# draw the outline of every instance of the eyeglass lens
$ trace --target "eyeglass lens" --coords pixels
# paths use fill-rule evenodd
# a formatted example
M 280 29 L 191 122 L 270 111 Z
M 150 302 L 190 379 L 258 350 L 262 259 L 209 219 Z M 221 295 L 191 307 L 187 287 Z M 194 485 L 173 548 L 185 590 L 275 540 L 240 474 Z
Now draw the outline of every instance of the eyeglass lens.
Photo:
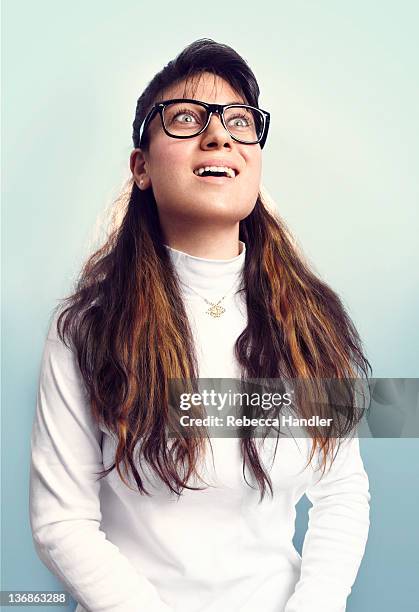
M 167 131 L 174 136 L 187 136 L 191 137 L 195 135 L 203 128 L 207 121 L 208 110 L 199 104 L 178 102 L 180 103 L 170 103 L 164 108 L 163 115 L 164 124 Z M 261 137 L 263 130 L 263 114 L 256 109 L 251 109 L 238 105 L 223 110 L 225 123 L 230 134 L 244 142 L 252 142 L 256 141 Z

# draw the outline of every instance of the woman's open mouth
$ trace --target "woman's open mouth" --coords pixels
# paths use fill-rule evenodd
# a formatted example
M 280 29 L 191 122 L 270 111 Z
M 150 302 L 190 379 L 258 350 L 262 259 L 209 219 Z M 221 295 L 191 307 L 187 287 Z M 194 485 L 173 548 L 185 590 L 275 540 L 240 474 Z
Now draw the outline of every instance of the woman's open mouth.
M 209 166 L 205 167 L 198 168 L 193 171 L 196 177 L 201 181 L 216 184 L 222 184 L 234 180 L 236 176 L 236 171 L 232 168 L 224 166 L 222 167 Z

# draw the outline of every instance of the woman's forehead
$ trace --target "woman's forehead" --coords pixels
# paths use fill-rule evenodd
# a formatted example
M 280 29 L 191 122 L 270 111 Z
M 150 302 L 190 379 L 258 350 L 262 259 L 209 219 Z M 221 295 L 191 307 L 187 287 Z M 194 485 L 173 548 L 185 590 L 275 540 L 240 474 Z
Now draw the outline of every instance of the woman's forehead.
M 218 75 L 207 72 L 196 74 L 181 80 L 165 89 L 159 98 L 163 99 L 178 98 L 184 98 L 199 99 L 205 101 L 206 99 L 211 100 L 216 98 L 225 100 L 224 103 L 245 102 L 243 95 L 237 91 L 224 79 Z

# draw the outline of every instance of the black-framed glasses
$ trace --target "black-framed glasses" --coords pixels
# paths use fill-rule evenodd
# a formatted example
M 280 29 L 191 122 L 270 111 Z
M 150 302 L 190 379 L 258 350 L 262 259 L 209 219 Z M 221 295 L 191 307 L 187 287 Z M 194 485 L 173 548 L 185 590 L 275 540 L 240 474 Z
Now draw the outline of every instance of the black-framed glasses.
M 141 147 L 146 129 L 157 112 L 160 116 L 163 129 L 169 137 L 183 139 L 197 136 L 206 130 L 209 124 L 213 113 L 218 113 L 223 126 L 234 140 L 243 144 L 259 144 L 262 149 L 267 137 L 270 119 L 270 113 L 261 109 L 245 104 L 211 104 L 197 100 L 185 98 L 178 98 L 163 101 L 156 103 L 144 119 L 139 132 L 139 147 Z

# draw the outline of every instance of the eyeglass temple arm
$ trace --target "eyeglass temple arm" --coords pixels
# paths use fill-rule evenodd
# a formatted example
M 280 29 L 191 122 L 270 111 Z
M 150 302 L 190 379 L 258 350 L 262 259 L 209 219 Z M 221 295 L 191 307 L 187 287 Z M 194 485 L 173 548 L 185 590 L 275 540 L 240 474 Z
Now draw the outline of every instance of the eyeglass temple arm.
M 159 103 L 157 103 L 149 112 L 147 116 L 145 118 L 140 128 L 138 142 L 140 148 L 143 135 L 148 125 L 154 117 L 157 112 L 159 112 L 161 107 L 163 107 L 163 104 Z
M 263 138 L 261 140 L 259 144 L 260 144 L 261 149 L 264 147 L 267 137 L 269 129 L 270 121 L 270 113 L 267 111 L 262 111 L 264 112 L 265 122 Z

